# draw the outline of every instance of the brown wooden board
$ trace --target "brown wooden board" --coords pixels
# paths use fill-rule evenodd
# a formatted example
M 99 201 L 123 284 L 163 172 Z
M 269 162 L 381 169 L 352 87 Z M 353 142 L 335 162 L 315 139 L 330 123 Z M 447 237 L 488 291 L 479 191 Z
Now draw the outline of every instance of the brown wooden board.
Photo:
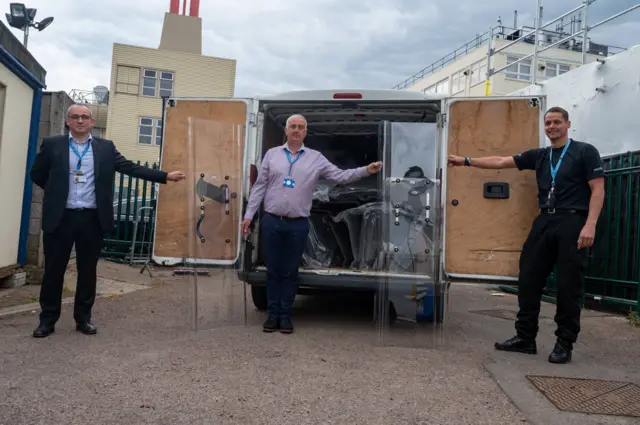
M 518 277 L 520 252 L 533 221 L 538 212 L 536 175 L 534 171 L 513 169 L 501 170 L 484 170 L 471 167 L 448 167 L 447 171 L 446 196 L 445 269 L 446 273 L 511 277 Z M 539 147 L 540 106 L 533 106 L 527 98 L 520 100 L 469 100 L 452 103 L 448 115 L 448 153 L 465 157 L 508 156 Z M 488 199 L 483 196 L 484 182 L 504 182 L 509 184 L 510 195 L 509 199 Z
M 161 167 L 165 170 L 183 170 L 187 176 L 186 181 L 162 185 L 158 193 L 157 216 L 154 246 L 154 258 L 157 262 L 162 257 L 174 259 L 193 258 L 200 260 L 236 260 L 239 242 L 238 233 L 242 203 L 241 185 L 243 176 L 243 159 L 247 104 L 241 101 L 176 100 L 175 106 L 166 108 L 165 129 Z M 200 209 L 201 201 L 194 191 L 202 173 L 206 182 L 219 186 L 225 184 L 229 186 L 229 193 L 238 195 L 229 199 L 229 215 L 225 213 L 225 206 L 205 197 L 204 210 Z M 196 234 L 196 224 L 202 211 L 205 216 L 199 229 L 205 238 L 203 243 Z

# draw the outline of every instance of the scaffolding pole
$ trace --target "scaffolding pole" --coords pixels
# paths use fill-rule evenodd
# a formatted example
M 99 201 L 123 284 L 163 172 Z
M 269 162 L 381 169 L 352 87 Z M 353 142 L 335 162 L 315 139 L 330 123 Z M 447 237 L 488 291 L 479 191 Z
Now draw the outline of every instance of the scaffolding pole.
M 538 72 L 537 71 L 537 65 L 539 42 L 540 36 L 541 22 L 542 12 L 541 14 L 542 0 L 537 0 L 536 14 L 535 25 L 535 36 L 533 58 L 532 62 L 531 79 L 531 84 L 536 84 Z
M 493 27 L 490 27 L 488 34 L 489 34 L 488 47 L 487 62 L 487 66 L 485 86 L 485 96 L 489 96 L 491 91 L 491 84 L 490 80 L 491 76 L 491 59 L 492 55 L 493 33 Z
M 584 0 L 583 5 L 584 3 L 583 16 L 583 27 L 582 32 L 583 36 L 582 47 L 582 63 L 584 66 L 587 62 L 587 56 L 588 34 L 589 27 L 588 24 L 588 10 L 591 0 Z

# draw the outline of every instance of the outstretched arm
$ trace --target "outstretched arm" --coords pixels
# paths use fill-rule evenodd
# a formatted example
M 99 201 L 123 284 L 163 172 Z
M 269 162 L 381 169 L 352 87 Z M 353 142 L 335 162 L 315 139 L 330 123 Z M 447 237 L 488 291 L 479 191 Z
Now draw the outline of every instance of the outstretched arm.
M 485 169 L 495 169 L 516 168 L 517 166 L 513 156 L 502 157 L 498 156 L 493 156 L 477 158 L 467 158 L 453 155 L 449 155 L 448 162 L 449 166 L 462 166 L 467 165 L 473 167 Z

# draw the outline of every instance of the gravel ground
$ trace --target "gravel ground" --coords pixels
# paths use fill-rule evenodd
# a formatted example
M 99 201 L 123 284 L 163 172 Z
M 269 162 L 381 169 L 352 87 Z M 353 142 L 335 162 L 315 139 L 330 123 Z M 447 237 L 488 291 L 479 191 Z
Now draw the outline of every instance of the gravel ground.
M 8 424 L 218 424 L 511 424 L 527 422 L 482 366 L 485 359 L 481 349 L 453 345 L 431 346 L 434 338 L 409 331 L 385 340 L 395 346 L 382 346 L 371 320 L 371 299 L 299 298 L 296 311 L 296 334 L 289 335 L 261 333 L 263 315 L 248 307 L 248 326 L 244 326 L 241 290 L 230 279 L 219 285 L 213 277 L 200 279 L 200 332 L 192 332 L 191 286 L 186 279 L 119 297 L 97 300 L 93 316 L 100 333 L 87 337 L 73 330 L 72 306 L 65 306 L 55 334 L 39 341 L 29 336 L 38 320 L 33 313 L 0 318 L 0 424 Z M 234 306 L 215 317 L 215 305 Z

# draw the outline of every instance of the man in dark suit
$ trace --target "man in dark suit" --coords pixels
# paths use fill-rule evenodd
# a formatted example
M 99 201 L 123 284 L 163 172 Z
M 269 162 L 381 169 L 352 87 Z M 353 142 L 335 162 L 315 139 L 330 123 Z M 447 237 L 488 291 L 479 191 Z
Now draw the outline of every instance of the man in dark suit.
M 53 333 L 61 312 L 61 302 L 64 276 L 74 242 L 76 248 L 77 282 L 74 309 L 75 328 L 85 334 L 95 334 L 98 330 L 91 322 L 91 313 L 96 293 L 97 264 L 104 241 L 104 235 L 114 227 L 112 189 L 115 172 L 158 183 L 175 182 L 185 179 L 185 175 L 178 171 L 169 173 L 140 166 L 128 160 L 119 153 L 112 141 L 92 137 L 91 132 L 94 122 L 91 112 L 85 105 L 73 105 L 68 109 L 66 122 L 70 130 L 69 134 L 44 138 L 31 171 L 31 180 L 44 190 L 42 229 L 45 260 L 45 269 L 40 294 L 40 323 L 32 336 L 41 338 Z

